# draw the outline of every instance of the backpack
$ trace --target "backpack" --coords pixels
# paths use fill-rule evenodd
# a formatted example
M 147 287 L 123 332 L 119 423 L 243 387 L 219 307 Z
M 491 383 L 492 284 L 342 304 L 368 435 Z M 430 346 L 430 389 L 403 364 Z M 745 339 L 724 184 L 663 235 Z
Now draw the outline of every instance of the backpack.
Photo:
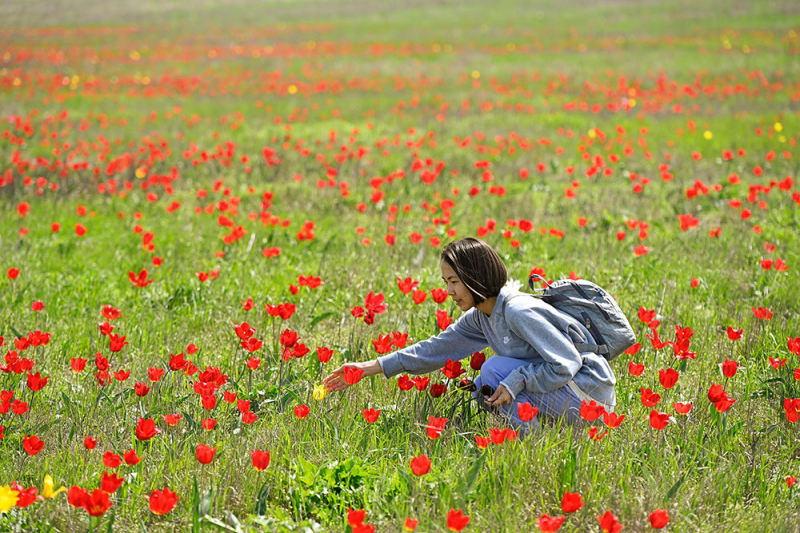
M 539 298 L 557 309 L 581 322 L 591 333 L 597 344 L 574 343 L 579 352 L 591 352 L 602 355 L 610 362 L 637 342 L 636 336 L 624 313 L 614 299 L 603 289 L 590 281 L 565 279 L 556 281 L 549 285 L 543 277 L 533 273 L 528 280 L 529 287 L 536 293 L 532 296 Z M 537 278 L 544 282 L 545 287 L 541 289 L 534 288 L 534 282 Z

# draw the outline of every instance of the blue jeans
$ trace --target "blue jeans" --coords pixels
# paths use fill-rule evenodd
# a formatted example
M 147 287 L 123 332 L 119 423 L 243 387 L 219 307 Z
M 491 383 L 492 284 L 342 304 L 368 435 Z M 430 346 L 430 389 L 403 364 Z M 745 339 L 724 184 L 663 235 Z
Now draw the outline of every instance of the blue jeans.
M 523 390 L 510 404 L 494 407 L 486 407 L 480 388 L 484 385 L 488 385 L 496 390 L 502 380 L 512 372 L 519 367 L 529 365 L 530 361 L 522 360 L 494 355 L 485 361 L 475 382 L 478 390 L 473 395 L 481 407 L 491 412 L 504 415 L 513 427 L 518 429 L 523 436 L 530 431 L 540 429 L 539 417 L 545 417 L 553 419 L 563 419 L 566 423 L 574 424 L 582 422 L 580 414 L 581 402 L 572 390 L 566 385 L 556 390 L 545 393 L 536 393 Z M 539 409 L 538 414 L 530 421 L 524 422 L 519 418 L 517 404 L 526 402 Z

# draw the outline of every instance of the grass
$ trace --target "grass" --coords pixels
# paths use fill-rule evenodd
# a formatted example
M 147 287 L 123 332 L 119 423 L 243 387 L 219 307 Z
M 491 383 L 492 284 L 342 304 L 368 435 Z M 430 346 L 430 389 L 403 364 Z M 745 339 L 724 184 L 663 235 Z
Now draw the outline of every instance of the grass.
M 420 520 L 419 531 L 445 531 L 450 508 L 471 516 L 467 531 L 533 530 L 541 514 L 560 515 L 564 492 L 580 492 L 586 505 L 565 520 L 562 531 L 599 531 L 598 517 L 610 509 L 629 532 L 649 529 L 649 513 L 666 508 L 673 531 L 798 531 L 798 486 L 787 487 L 787 477 L 799 475 L 797 424 L 787 421 L 782 400 L 800 397 L 798 355 L 790 353 L 786 338 L 797 338 L 798 193 L 796 156 L 800 13 L 792 2 L 633 2 L 457 3 L 259 2 L 119 3 L 94 10 L 81 3 L 12 2 L 1 8 L 14 16 L 0 32 L 1 156 L 4 186 L 0 187 L 0 334 L 9 353 L 16 339 L 38 330 L 52 334 L 49 344 L 16 351 L 50 380 L 40 392 L 30 390 L 25 373 L 0 373 L 0 386 L 31 407 L 24 415 L 2 414 L 0 488 L 12 481 L 41 490 L 45 474 L 59 485 L 99 488 L 104 452 L 138 451 L 143 462 L 113 470 L 126 479 L 101 518 L 69 505 L 64 494 L 1 515 L 1 531 L 347 530 L 347 508 L 365 509 L 378 531 L 402 531 L 407 516 Z M 512 278 L 524 281 L 534 266 L 556 279 L 576 273 L 615 294 L 644 347 L 613 362 L 622 425 L 595 443 L 587 428 L 550 423 L 529 438 L 478 449 L 475 438 L 504 425 L 454 389 L 441 398 L 376 377 L 317 402 L 312 387 L 339 364 L 376 357 L 371 341 L 393 331 L 417 341 L 437 333 L 436 310 L 459 316 L 451 302 L 414 304 L 395 282 L 410 275 L 426 291 L 439 286 L 438 248 L 428 240 L 474 235 L 492 219 L 498 228 L 484 237 L 503 257 Z M 674 340 L 676 326 L 691 327 L 696 360 L 678 362 L 669 347 L 655 351 L 636 315 L 640 306 L 658 311 L 661 339 Z M 214 366 L 228 376 L 212 411 L 203 408 L 192 377 L 169 369 L 170 354 L 184 353 L 201 371 Z M 247 320 L 256 330 L 261 366 L 251 372 L 233 327 Z M 370 291 L 384 294 L 389 308 L 370 326 L 350 315 Z M 112 324 L 130 343 L 115 354 L 98 328 L 106 303 L 123 312 Z M 663 396 L 656 408 L 673 416 L 663 432 L 650 428 L 640 389 L 649 388 Z M 278 337 L 286 327 L 296 331 L 311 353 L 281 364 Z M 167 486 L 181 497 L 175 509 L 162 517 L 151 513 L 145 496 Z M 94 359 L 99 351 L 131 378 L 98 386 Z M 706 398 L 711 383 L 722 383 L 737 402 L 720 414 Z M 235 403 L 225 403 L 222 390 L 248 400 L 257 421 L 244 424 Z M 145 442 L 134 436 L 138 417 L 153 418 L 162 433 Z M 424 430 L 430 415 L 450 419 L 441 438 L 432 441 Z M 264 305 L 296 303 L 296 313 L 286 321 L 268 316 Z M 416 478 L 408 462 L 423 453 L 432 460 L 432 472 Z M 657 372 L 671 366 L 682 373 L 674 389 L 661 387 Z M 271 463 L 263 473 L 252 468 L 250 450 L 271 451 Z M 218 448 L 213 462 L 202 466 L 194 456 L 199 442 Z M 22 447 L 28 434 L 45 440 L 44 450 L 31 457 Z M 435 181 L 423 184 L 415 160 L 430 170 L 445 164 Z M 144 268 L 154 283 L 138 289 L 127 276 Z M 726 359 L 739 361 L 738 374 L 726 381 L 719 366 Z M 598 154 L 611 175 L 586 176 Z M 493 180 L 485 183 L 475 161 L 490 160 Z M 788 270 L 762 269 L 761 259 L 785 260 Z M 677 216 L 696 216 L 697 226 L 682 232 Z M 675 414 L 673 402 L 694 402 L 690 415 Z M 314 223 L 312 240 L 297 240 L 306 220 Z M 319 363 L 317 346 L 335 350 L 331 362 Z M 248 232 L 234 243 L 222 241 L 238 225 Z M 282 161 L 269 166 L 261 151 L 268 145 Z M 308 274 L 322 278 L 318 289 L 298 285 Z M 366 407 L 382 410 L 376 424 L 363 420 Z M 534 223 L 530 234 L 506 223 L 522 219 Z M 642 377 L 629 374 L 630 359 L 646 365 Z M 84 372 L 71 372 L 70 359 L 88 359 Z M 769 307 L 771 320 L 756 319 L 753 308 Z M 152 387 L 142 399 L 133 392 L 136 381 Z M 150 367 L 166 369 L 157 383 L 147 378 Z M 745 330 L 738 342 L 727 338 L 727 327 Z M 297 419 L 294 406 L 309 405 L 309 417 Z M 145 233 L 153 233 L 154 251 L 142 248 Z M 196 273 L 218 271 L 220 277 L 201 282 Z M 99 439 L 95 450 L 84 448 L 85 435 Z M 369 180 L 382 177 L 380 201 Z M 182 415 L 176 427 L 165 423 L 168 414 Z M 208 417 L 218 420 L 214 430 L 201 427 Z M 270 247 L 281 248 L 277 258 L 262 255 Z M 775 370 L 769 358 L 788 360 Z M 430 382 L 448 382 L 438 371 Z

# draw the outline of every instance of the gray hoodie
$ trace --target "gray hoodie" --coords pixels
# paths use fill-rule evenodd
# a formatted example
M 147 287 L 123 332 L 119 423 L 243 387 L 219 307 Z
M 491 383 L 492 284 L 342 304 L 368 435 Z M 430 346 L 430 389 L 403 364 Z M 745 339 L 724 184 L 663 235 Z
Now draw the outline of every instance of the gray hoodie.
M 501 381 L 514 398 L 524 390 L 536 393 L 546 393 L 561 388 L 572 380 L 579 389 L 591 398 L 608 405 L 616 404 L 614 385 L 616 380 L 607 360 L 603 356 L 589 352 L 579 353 L 574 346 L 575 342 L 591 344 L 593 340 L 584 325 L 531 295 L 512 297 L 522 293 L 506 287 L 501 290 L 490 317 L 474 307 L 466 312 L 460 319 L 438 335 L 378 358 L 384 374 L 387 378 L 401 373 L 422 374 L 442 368 L 448 359 L 461 360 L 490 346 L 497 355 L 530 361 L 529 365 L 521 366 Z

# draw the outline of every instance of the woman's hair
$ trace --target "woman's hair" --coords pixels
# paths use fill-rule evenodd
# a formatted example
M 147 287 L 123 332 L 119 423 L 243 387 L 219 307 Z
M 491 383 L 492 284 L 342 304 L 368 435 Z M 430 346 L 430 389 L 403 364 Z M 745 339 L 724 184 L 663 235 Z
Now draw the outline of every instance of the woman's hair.
M 465 285 L 472 295 L 477 306 L 488 298 L 497 296 L 507 281 L 507 270 L 501 259 L 492 247 L 480 239 L 469 237 L 447 244 L 442 250 L 440 259 L 451 266 L 460 280 Z

